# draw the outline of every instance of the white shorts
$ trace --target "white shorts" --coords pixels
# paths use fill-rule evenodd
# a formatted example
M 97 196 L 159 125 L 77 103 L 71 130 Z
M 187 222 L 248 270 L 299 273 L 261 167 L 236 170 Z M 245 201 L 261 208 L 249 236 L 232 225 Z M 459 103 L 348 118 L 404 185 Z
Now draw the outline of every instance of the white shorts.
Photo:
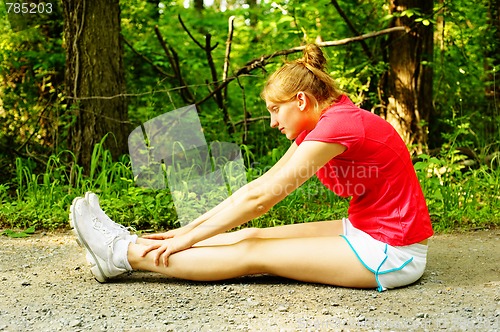
M 347 218 L 343 218 L 343 235 L 341 235 L 347 242 L 362 264 L 369 270 L 374 273 L 378 284 L 378 290 L 383 291 L 390 288 L 394 288 L 408 285 L 416 281 L 422 276 L 425 269 L 428 246 L 418 243 L 406 246 L 392 246 L 373 238 L 368 234 L 354 227 Z

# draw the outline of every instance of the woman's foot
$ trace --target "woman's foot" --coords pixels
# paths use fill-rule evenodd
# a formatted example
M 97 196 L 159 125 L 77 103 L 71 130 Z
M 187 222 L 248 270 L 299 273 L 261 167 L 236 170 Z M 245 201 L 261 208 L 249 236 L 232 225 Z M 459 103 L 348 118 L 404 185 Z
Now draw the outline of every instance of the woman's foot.
M 110 278 L 117 276 L 132 270 L 127 260 L 127 249 L 131 241 L 121 230 L 108 228 L 104 220 L 98 217 L 90 207 L 88 201 L 82 198 L 76 198 L 70 208 L 70 224 L 77 238 L 77 242 L 86 250 L 86 258 L 91 267 L 91 271 L 95 278 L 100 282 L 105 282 Z
M 110 231 L 115 232 L 118 234 L 123 234 L 126 238 L 130 239 L 132 243 L 136 243 L 138 236 L 136 235 L 131 235 L 129 229 L 124 226 L 119 224 L 115 222 L 104 212 L 100 206 L 99 199 L 97 195 L 91 192 L 87 192 L 85 195 L 85 199 L 89 204 L 91 211 L 96 214 L 102 222 L 104 227 L 107 227 Z

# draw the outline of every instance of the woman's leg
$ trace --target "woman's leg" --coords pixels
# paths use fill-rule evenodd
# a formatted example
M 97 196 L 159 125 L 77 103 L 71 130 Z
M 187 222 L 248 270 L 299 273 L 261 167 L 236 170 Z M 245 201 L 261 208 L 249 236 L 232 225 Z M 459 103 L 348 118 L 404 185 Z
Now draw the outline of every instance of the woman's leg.
M 327 221 L 303 223 L 264 228 L 245 228 L 238 231 L 225 233 L 217 235 L 196 244 L 195 247 L 233 244 L 246 239 L 257 238 L 281 238 L 330 237 L 342 234 L 343 232 L 342 220 L 336 220 L 334 221 Z M 147 245 L 153 243 L 154 240 L 139 238 L 137 241 L 138 244 L 143 244 Z
M 128 260 L 134 270 L 144 270 L 161 273 L 171 277 L 191 280 L 208 281 L 228 279 L 246 275 L 259 274 L 270 274 L 306 282 L 314 282 L 340 286 L 362 288 L 373 288 L 377 286 L 374 274 L 367 270 L 359 261 L 345 240 L 339 236 L 329 237 L 285 238 L 280 239 L 272 238 L 254 238 L 243 240 L 234 244 L 191 248 L 174 254 L 169 257 L 169 264 L 166 268 L 164 265 L 154 266 L 154 252 L 150 252 L 144 257 L 139 257 L 143 246 L 139 244 L 130 244 L 128 252 Z

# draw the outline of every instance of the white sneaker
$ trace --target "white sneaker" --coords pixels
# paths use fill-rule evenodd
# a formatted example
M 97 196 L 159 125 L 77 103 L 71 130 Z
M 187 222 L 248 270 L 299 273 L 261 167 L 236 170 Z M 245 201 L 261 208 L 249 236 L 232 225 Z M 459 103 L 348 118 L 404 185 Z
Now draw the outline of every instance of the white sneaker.
M 128 272 L 127 269 L 118 267 L 113 263 L 113 251 L 115 242 L 124 238 L 123 233 L 118 232 L 114 232 L 104 226 L 103 222 L 91 209 L 89 204 L 85 199 L 78 197 L 73 202 L 70 208 L 70 224 L 77 238 L 77 242 L 86 249 L 86 258 L 91 267 L 91 271 L 95 278 L 100 282 L 106 282 L 108 279 L 122 274 Z
M 115 222 L 104 212 L 100 206 L 99 199 L 97 195 L 91 192 L 87 192 L 85 195 L 85 200 L 88 202 L 92 212 L 96 214 L 98 218 L 102 221 L 104 227 L 107 227 L 110 231 L 115 232 L 118 234 L 123 234 L 126 238 L 131 240 L 135 244 L 136 242 L 138 235 L 131 235 L 129 229 L 124 226 L 119 224 Z

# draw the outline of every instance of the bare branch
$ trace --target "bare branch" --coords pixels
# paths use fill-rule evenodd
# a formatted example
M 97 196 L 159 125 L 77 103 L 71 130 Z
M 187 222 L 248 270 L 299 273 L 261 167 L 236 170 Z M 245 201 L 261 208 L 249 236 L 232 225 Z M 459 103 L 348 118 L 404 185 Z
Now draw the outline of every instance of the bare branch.
M 217 93 L 226 87 L 232 80 L 236 79 L 237 76 L 232 76 L 234 77 L 230 77 L 229 79 L 222 83 L 208 95 L 199 101 L 198 101 L 194 104 L 197 106 L 202 104 L 212 97 L 215 93 Z
M 242 92 L 243 102 L 243 133 L 244 131 L 243 138 L 243 143 L 246 144 L 248 140 L 248 124 L 247 119 L 251 116 L 248 111 L 246 103 L 246 98 L 245 89 L 243 85 L 241 83 L 239 77 L 236 78 L 238 85 L 239 85 Z M 231 123 L 233 132 L 234 134 L 235 128 L 235 124 Z
M 390 28 L 357 36 L 334 41 L 329 41 L 317 43 L 318 47 L 329 47 L 345 45 L 350 43 L 357 42 L 363 40 L 398 31 L 404 31 L 407 29 L 404 27 L 393 27 Z M 271 59 L 280 56 L 301 52 L 304 50 L 305 46 L 299 46 L 292 48 L 288 49 L 279 51 L 268 55 L 262 56 L 260 58 L 252 60 L 243 67 L 238 70 L 237 76 L 244 73 L 248 73 L 256 68 L 264 66 Z
M 205 97 L 194 104 L 200 105 L 212 97 L 216 93 L 227 87 L 230 82 L 243 75 L 248 74 L 255 69 L 264 67 L 270 59 L 280 56 L 300 52 L 304 49 L 304 46 L 301 46 L 275 52 L 271 54 L 262 56 L 250 61 L 236 72 L 234 76 L 226 77 L 225 81 L 217 81 L 218 86 Z M 181 85 L 175 88 L 171 89 L 131 94 L 120 94 L 112 96 L 95 96 L 83 97 L 65 96 L 65 98 L 82 100 L 91 99 L 111 99 L 121 97 L 138 97 L 153 93 L 168 92 L 176 90 L 187 91 L 191 97 L 191 104 L 194 99 L 192 96 L 190 86 L 186 85 L 180 75 L 177 54 L 167 46 L 158 30 L 158 27 L 155 28 L 158 38 L 164 49 L 174 70 L 177 79 L 181 81 Z M 406 27 L 395 27 L 369 33 L 359 36 L 332 41 L 317 43 L 318 46 L 325 47 L 339 46 L 378 36 L 395 32 L 407 31 Z M 252 122 L 252 118 L 246 120 Z M 235 125 L 241 124 L 239 121 Z
M 179 82 L 180 86 L 185 87 L 186 85 L 181 72 L 179 64 L 178 56 L 172 48 L 168 46 L 160 32 L 157 24 L 155 27 L 155 32 L 160 43 L 173 69 L 175 76 Z M 188 88 L 182 88 L 181 91 L 181 95 L 185 102 L 191 103 L 194 101 L 194 97 L 191 92 Z
M 361 35 L 350 20 L 349 18 L 342 9 L 336 0 L 331 0 L 332 5 L 333 5 L 339 14 L 343 19 L 349 28 L 353 33 L 353 34 L 357 36 Z M 360 42 L 363 49 L 368 58 L 372 59 L 372 54 L 368 47 L 368 45 L 362 40 Z
M 205 46 L 204 48 L 203 45 L 197 41 L 188 29 L 186 25 L 184 23 L 180 15 L 179 13 L 178 18 L 183 28 L 191 39 L 192 39 L 194 43 L 200 47 L 201 49 L 205 50 Z M 218 43 L 217 43 L 210 49 L 213 50 L 218 46 Z
M 210 43 L 211 43 L 211 34 L 207 34 L 206 37 L 206 42 L 204 50 L 205 50 L 206 55 L 212 78 L 212 84 L 214 85 L 215 89 L 216 91 L 218 87 L 217 69 L 216 71 L 216 69 L 211 52 L 212 51 Z M 220 90 L 219 90 L 215 92 L 215 100 L 219 108 L 219 109 L 223 109 L 223 104 L 222 95 Z
M 207 96 L 195 103 L 199 105 L 205 102 L 221 89 L 225 88 L 231 81 L 244 74 L 248 74 L 257 68 L 262 68 L 272 59 L 276 57 L 300 52 L 304 50 L 305 46 L 300 46 L 292 48 L 278 51 L 271 54 L 261 56 L 248 62 L 236 72 L 234 76 L 227 78 L 226 80 Z M 317 43 L 318 46 L 323 47 L 329 47 L 345 45 L 351 43 L 395 32 L 407 31 L 407 27 L 394 27 L 386 29 L 378 31 L 372 32 L 358 36 L 334 41 L 329 41 Z
M 137 55 L 141 57 L 142 59 L 148 63 L 160 74 L 170 78 L 175 78 L 175 76 L 170 74 L 166 72 L 161 68 L 155 64 L 148 58 L 142 54 L 137 51 L 131 44 L 131 43 L 126 40 L 123 36 L 121 36 L 126 45 Z
M 268 120 L 270 120 L 270 116 L 262 116 L 254 118 L 249 118 L 235 122 L 234 125 L 236 126 L 244 124 L 247 124 L 259 121 Z
M 222 80 L 223 82 L 227 81 L 228 74 L 229 70 L 230 57 L 232 41 L 233 37 L 234 26 L 234 22 L 235 16 L 231 16 L 228 21 L 228 34 L 226 42 L 226 48 L 224 60 L 223 72 L 223 76 Z M 224 103 L 223 113 L 226 123 L 232 123 L 229 113 L 227 109 L 227 101 L 228 89 L 226 84 L 222 92 L 222 99 Z M 230 129 L 234 132 L 235 128 L 233 124 Z M 245 96 L 244 101 L 245 103 Z M 244 89 L 243 92 L 244 95 Z
M 205 49 L 194 37 L 187 28 L 182 19 L 180 13 L 178 16 L 178 19 L 183 28 L 187 33 L 189 37 L 190 37 L 192 41 L 202 49 Z
M 382 35 L 388 34 L 394 32 L 398 32 L 405 31 L 408 29 L 405 27 L 391 27 L 393 28 L 389 28 L 378 31 L 368 33 L 354 37 L 348 38 L 343 39 L 335 41 L 330 41 L 318 43 L 318 46 L 323 47 L 337 46 L 344 45 L 354 42 L 376 37 Z
M 234 26 L 234 22 L 235 16 L 231 16 L 229 19 L 228 26 L 228 35 L 226 43 L 226 49 L 224 61 L 223 76 L 223 81 L 226 81 L 228 75 L 230 58 L 231 47 L 232 43 Z

